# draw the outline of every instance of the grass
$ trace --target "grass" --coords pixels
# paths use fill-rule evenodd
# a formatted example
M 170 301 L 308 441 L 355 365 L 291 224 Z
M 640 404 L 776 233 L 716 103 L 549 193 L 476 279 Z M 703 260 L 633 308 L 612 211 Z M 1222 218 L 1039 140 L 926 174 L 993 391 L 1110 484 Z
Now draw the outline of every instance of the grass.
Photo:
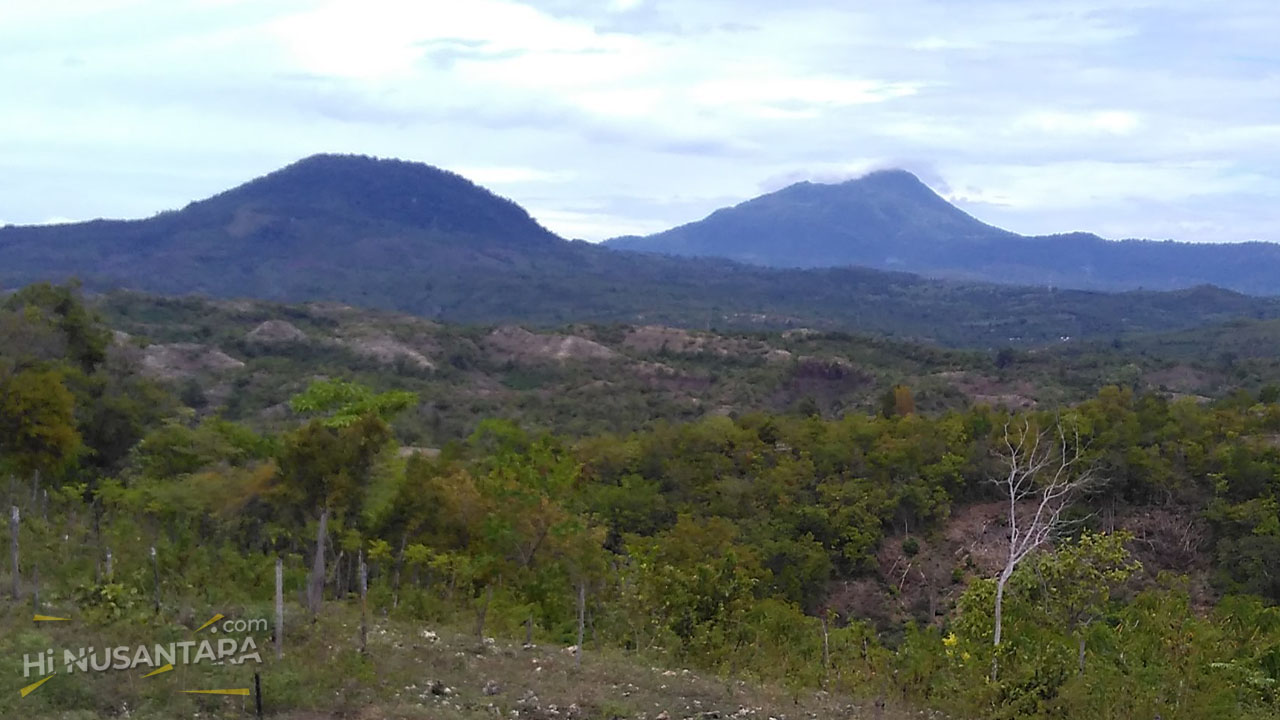
M 180 690 L 252 687 L 254 670 L 260 672 L 265 716 L 284 720 L 399 719 L 655 720 L 685 718 L 704 720 L 805 720 L 821 718 L 881 718 L 888 720 L 927 717 L 928 713 L 878 708 L 871 702 L 819 691 L 792 691 L 780 685 L 706 675 L 685 668 L 659 666 L 650 658 L 587 646 L 580 666 L 569 648 L 490 639 L 480 644 L 473 633 L 398 619 L 378 618 L 370 624 L 366 654 L 359 653 L 359 612 L 351 606 L 331 602 L 314 625 L 304 619 L 303 610 L 291 606 L 287 615 L 284 658 L 276 661 L 268 633 L 253 633 L 262 649 L 263 665 L 179 665 L 172 673 L 145 679 L 147 668 L 65 676 L 59 660 L 59 675 L 23 699 L 17 689 L 35 680 L 22 678 L 22 656 L 51 646 L 59 658 L 63 648 L 139 645 L 188 639 L 203 620 L 191 611 L 182 612 L 184 623 L 132 619 L 90 628 L 79 623 L 33 623 L 26 608 L 7 606 L 0 612 L 0 669 L 12 688 L 0 695 L 0 716 L 68 720 L 109 717 L 155 720 L 174 718 L 253 718 L 254 698 L 190 695 Z M 257 606 L 225 609 L 228 618 L 268 617 Z

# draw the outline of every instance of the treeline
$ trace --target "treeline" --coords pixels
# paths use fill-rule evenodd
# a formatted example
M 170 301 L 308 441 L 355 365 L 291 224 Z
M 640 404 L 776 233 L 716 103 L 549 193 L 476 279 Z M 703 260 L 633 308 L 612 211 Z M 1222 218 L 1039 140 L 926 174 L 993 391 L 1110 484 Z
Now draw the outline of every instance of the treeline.
M 326 597 L 340 599 L 356 591 L 360 563 L 368 565 L 373 611 L 474 627 L 475 632 L 574 644 L 583 617 L 588 646 L 616 646 L 667 662 L 874 697 L 891 695 L 973 717 L 1136 718 L 1275 717 L 1280 664 L 1280 406 L 1240 394 L 1213 406 L 1108 388 L 1072 409 L 1017 417 L 986 408 L 925 417 L 901 396 L 879 415 L 717 417 L 625 435 L 571 439 L 529 433 L 506 421 L 481 421 L 469 439 L 429 452 L 400 447 L 390 421 L 423 399 L 404 392 L 379 393 L 337 379 L 319 380 L 291 401 L 296 423 L 269 436 L 218 418 L 197 419 L 166 389 L 148 381 L 69 288 L 34 286 L 8 298 L 0 321 L 0 463 L 10 476 L 9 499 L 23 513 L 21 582 L 40 592 L 38 601 L 105 623 L 152 613 L 153 572 L 161 575 L 159 604 L 169 610 L 194 602 L 266 603 L 272 595 L 275 558 L 286 557 L 291 591 L 302 590 L 319 531 L 333 558 L 323 579 Z M 1014 571 L 1003 597 L 1003 643 L 992 643 L 995 582 L 956 558 L 957 602 L 899 623 L 872 622 L 838 603 L 832 590 L 842 581 L 871 578 L 892 589 L 877 555 L 891 540 L 912 555 L 970 503 L 1004 500 L 990 480 L 1009 470 L 1000 453 L 1010 421 L 1073 428 L 1072 442 L 1101 481 L 1069 509 L 1069 529 Z M 1211 561 L 1211 598 L 1173 567 L 1141 566 L 1136 541 L 1109 520 L 1135 508 L 1161 508 L 1206 529 L 1192 552 Z

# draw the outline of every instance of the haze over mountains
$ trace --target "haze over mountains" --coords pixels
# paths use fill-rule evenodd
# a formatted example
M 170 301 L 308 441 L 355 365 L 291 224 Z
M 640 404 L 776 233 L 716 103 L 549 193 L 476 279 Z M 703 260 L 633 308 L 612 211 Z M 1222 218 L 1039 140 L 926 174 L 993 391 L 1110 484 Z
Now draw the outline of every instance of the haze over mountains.
M 1280 294 L 1280 245 L 1270 243 L 1202 244 L 1133 240 L 1109 241 L 1088 233 L 1025 237 L 985 224 L 953 206 L 909 172 L 890 169 L 838 184 L 798 183 L 729 208 L 719 209 L 705 219 L 646 237 L 620 237 L 606 242 L 610 247 L 683 256 L 721 257 L 765 266 L 803 268 L 854 265 L 919 273 L 930 276 L 1008 283 L 1105 290 L 1150 289 L 1170 290 L 1208 284 L 1257 295 Z
M 772 269 L 717 259 L 664 257 L 563 240 L 537 223 L 526 211 L 455 174 L 422 164 L 351 156 L 314 156 L 208 199 L 143 220 L 0 228 L 0 288 L 78 276 L 92 289 L 128 288 L 171 295 L 195 294 L 288 301 L 328 300 L 406 312 L 450 322 L 556 324 L 588 322 L 755 328 L 812 327 L 869 331 L 957 345 L 991 346 L 1056 341 L 1064 337 L 1111 337 L 1131 331 L 1184 329 L 1235 317 L 1280 318 L 1280 299 L 1250 297 L 1213 288 L 1115 294 L 923 279 L 919 276 L 864 268 Z M 841 186 L 799 185 L 713 216 L 720 243 L 739 233 L 750 260 L 761 261 L 770 246 L 762 237 L 810 237 L 806 229 L 844 227 L 840 241 L 781 244 L 806 265 L 837 263 L 841 246 L 862 252 L 858 260 L 870 266 L 884 247 L 895 247 L 894 268 L 932 260 L 953 268 L 976 247 L 990 247 L 992 257 L 1002 257 L 999 247 L 1033 242 L 980 223 L 942 201 L 907 173 L 886 173 Z M 1255 290 L 1265 284 L 1269 246 L 1246 265 Z M 1246 252 L 1214 246 L 1188 249 L 1198 253 Z

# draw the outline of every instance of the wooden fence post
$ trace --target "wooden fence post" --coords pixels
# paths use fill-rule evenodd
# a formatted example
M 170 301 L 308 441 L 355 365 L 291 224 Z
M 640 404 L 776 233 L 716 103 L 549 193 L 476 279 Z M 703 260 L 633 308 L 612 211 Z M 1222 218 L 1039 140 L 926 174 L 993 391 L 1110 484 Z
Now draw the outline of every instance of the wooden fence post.
M 255 700 L 256 712 L 256 716 L 258 720 L 262 720 L 264 716 L 263 711 L 262 693 L 261 688 L 260 673 L 254 672 L 254 679 Z
M 158 564 L 158 554 L 155 546 L 150 546 L 150 555 L 153 566 L 154 592 L 154 612 L 159 616 L 161 605 L 161 595 L 160 576 Z
M 15 602 L 19 600 L 21 595 L 20 580 L 20 559 L 19 538 L 20 516 L 19 508 L 15 505 L 11 509 L 11 518 L 10 522 L 12 557 L 12 597 Z
M 275 582 L 276 586 L 275 603 L 275 647 L 277 660 L 282 659 L 284 613 L 283 596 L 283 565 L 282 558 L 277 557 L 275 568 Z
M 581 667 L 583 649 L 585 622 L 585 580 L 579 581 L 578 592 L 578 615 L 577 644 L 575 662 L 576 667 Z
M 360 550 L 358 555 L 359 571 L 359 587 L 361 607 L 361 636 L 360 651 L 362 655 L 367 653 L 368 612 L 367 611 L 367 576 L 368 578 L 367 566 L 364 561 L 363 550 Z
M 823 672 L 823 683 L 825 688 L 829 683 L 830 667 L 829 634 L 827 618 L 825 612 L 820 616 L 822 632 L 823 649 L 822 654 Z

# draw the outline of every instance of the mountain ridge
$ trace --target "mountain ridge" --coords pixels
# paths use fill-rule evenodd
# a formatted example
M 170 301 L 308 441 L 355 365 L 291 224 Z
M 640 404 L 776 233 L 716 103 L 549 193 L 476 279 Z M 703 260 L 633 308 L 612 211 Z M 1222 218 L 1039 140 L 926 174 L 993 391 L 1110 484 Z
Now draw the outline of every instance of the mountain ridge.
M 454 323 L 560 325 L 571 322 L 622 323 L 754 329 L 802 327 L 870 332 L 947 344 L 990 347 L 1055 342 L 1062 337 L 1109 337 L 1133 331 L 1178 330 L 1237 317 L 1280 318 L 1280 300 L 1245 297 L 1233 291 L 1107 294 L 924 279 L 916 275 L 857 267 L 800 270 L 770 269 L 727 260 L 665 257 L 564 240 L 537 223 L 523 208 L 455 174 L 418 163 L 353 156 L 312 157 L 183 208 L 143 220 L 0 228 L 0 288 L 79 276 L 90 290 L 132 289 L 155 293 L 294 302 L 330 301 L 403 312 Z M 968 223 L 939 205 L 939 212 Z
M 906 271 L 939 278 L 1110 291 L 1141 289 L 1173 290 L 1208 283 L 1255 295 L 1280 295 L 1280 245 L 1261 243 L 1202 244 L 1133 239 L 1113 241 L 1082 231 L 1027 237 L 982 222 L 945 200 L 907 170 L 882 170 L 836 184 L 803 181 L 710 213 L 707 217 L 647 236 L 625 236 L 604 241 L 607 247 L 680 256 L 719 257 L 770 267 L 801 268 L 857 266 Z

